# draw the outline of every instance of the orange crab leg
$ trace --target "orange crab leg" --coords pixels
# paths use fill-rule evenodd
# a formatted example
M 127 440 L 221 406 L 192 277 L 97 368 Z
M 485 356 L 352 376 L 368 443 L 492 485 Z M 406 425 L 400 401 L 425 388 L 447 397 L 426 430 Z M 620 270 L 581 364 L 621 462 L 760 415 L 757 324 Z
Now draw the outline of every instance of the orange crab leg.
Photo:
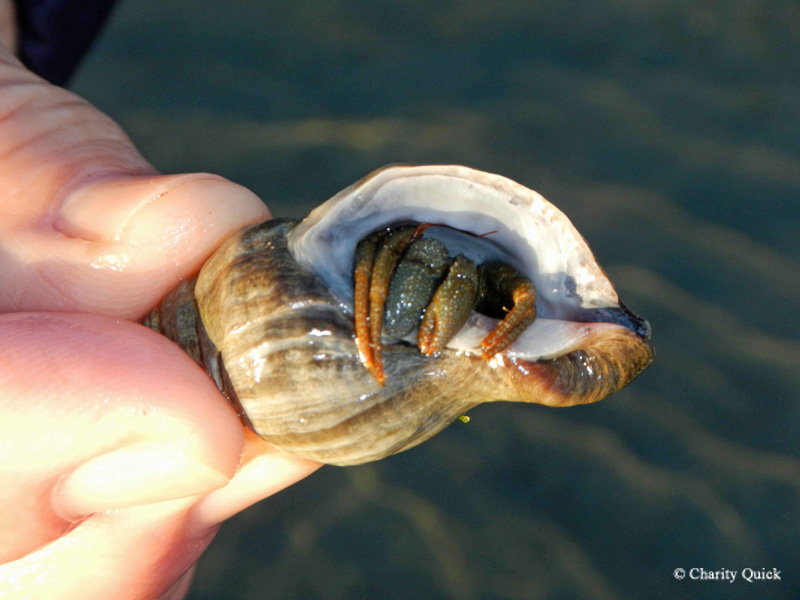
M 381 385 L 385 385 L 385 375 L 383 370 L 381 336 L 385 304 L 391 278 L 397 264 L 406 248 L 419 234 L 416 227 L 407 227 L 388 234 L 382 233 L 369 236 L 360 242 L 356 250 L 356 263 L 354 275 L 354 310 L 356 334 L 356 342 L 362 361 L 367 369 L 378 381 Z
M 388 235 L 378 251 L 373 264 L 369 298 L 369 327 L 370 345 L 372 352 L 373 366 L 370 370 L 381 385 L 385 385 L 385 375 L 383 369 L 381 335 L 385 305 L 391 278 L 403 252 L 415 236 L 415 228 L 403 228 Z
M 354 279 L 354 315 L 356 335 L 356 343 L 362 362 L 371 373 L 375 374 L 375 369 L 369 334 L 369 288 L 375 254 L 379 240 L 383 236 L 370 236 L 360 241 L 356 249 Z
M 535 290 L 530 280 L 520 275 L 514 270 L 506 265 L 501 265 L 493 285 L 496 289 L 513 300 L 513 307 L 493 331 L 484 338 L 481 344 L 483 359 L 489 359 L 509 347 L 536 318 L 535 301 L 536 297 Z

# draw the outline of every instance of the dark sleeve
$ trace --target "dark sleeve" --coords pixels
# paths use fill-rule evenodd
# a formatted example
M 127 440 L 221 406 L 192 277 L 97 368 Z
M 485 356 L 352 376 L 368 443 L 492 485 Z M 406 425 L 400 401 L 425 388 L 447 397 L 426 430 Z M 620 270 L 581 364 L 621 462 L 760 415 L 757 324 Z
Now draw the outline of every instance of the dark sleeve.
M 66 84 L 107 18 L 114 4 L 114 0 L 17 0 L 17 16 L 19 32 L 18 50 L 22 62 L 35 73 L 53 83 L 62 86 Z

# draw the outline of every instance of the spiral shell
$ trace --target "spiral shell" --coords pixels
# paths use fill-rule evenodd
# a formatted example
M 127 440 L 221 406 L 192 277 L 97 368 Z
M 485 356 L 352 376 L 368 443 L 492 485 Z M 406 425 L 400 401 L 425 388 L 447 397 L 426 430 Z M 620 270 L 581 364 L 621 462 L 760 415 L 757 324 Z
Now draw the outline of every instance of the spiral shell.
M 623 387 L 652 362 L 649 325 L 622 306 L 613 287 L 582 238 L 563 213 L 535 192 L 499 176 L 457 166 L 391 167 L 376 172 L 335 196 L 301 222 L 279 219 L 245 228 L 230 238 L 203 266 L 193 290 L 191 281 L 165 299 L 158 316 L 158 328 L 182 336 L 219 385 L 241 407 L 253 428 L 266 440 L 292 454 L 336 465 L 351 465 L 376 460 L 414 446 L 434 435 L 470 408 L 484 402 L 503 400 L 562 406 L 598 401 Z M 488 361 L 472 350 L 488 326 L 477 314 L 439 357 L 425 357 L 406 340 L 384 340 L 385 386 L 381 386 L 362 364 L 354 339 L 352 275 L 355 246 L 362 237 L 387 226 L 408 221 L 437 223 L 477 235 L 492 233 L 477 243 L 475 236 L 448 239 L 446 243 L 481 260 L 494 253 L 530 277 L 537 289 L 537 321 L 505 352 Z M 201 317 L 192 321 L 195 304 Z

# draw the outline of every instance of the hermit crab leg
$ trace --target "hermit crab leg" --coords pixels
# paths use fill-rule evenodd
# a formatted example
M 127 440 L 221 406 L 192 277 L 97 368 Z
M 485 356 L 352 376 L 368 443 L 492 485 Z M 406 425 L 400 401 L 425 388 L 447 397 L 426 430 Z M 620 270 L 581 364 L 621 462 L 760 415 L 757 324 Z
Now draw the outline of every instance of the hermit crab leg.
M 483 359 L 489 359 L 509 347 L 535 319 L 536 315 L 535 301 L 536 297 L 535 290 L 530 280 L 524 277 L 508 265 L 501 263 L 490 263 L 481 267 L 482 280 L 488 288 L 487 297 L 491 296 L 493 291 L 501 297 L 512 298 L 513 306 L 496 328 L 485 337 L 481 343 Z
M 443 351 L 446 345 L 458 332 L 467 320 L 475 302 L 478 288 L 478 273 L 475 264 L 460 253 L 455 259 L 448 272 L 447 276 L 437 289 L 425 311 L 418 333 L 418 346 L 421 352 L 429 357 Z
M 356 286 L 354 304 L 357 344 L 365 366 L 381 385 L 385 385 L 385 375 L 383 370 L 381 336 L 385 304 L 392 275 L 405 249 L 418 235 L 416 226 L 400 228 L 386 235 L 380 234 L 368 237 L 358 245 L 356 260 Z M 366 294 L 366 281 L 369 281 L 369 290 Z
M 374 259 L 379 241 L 384 237 L 382 231 L 381 234 L 370 236 L 361 240 L 356 248 L 354 278 L 354 315 L 356 335 L 356 343 L 362 362 L 369 371 L 375 375 L 375 369 L 369 334 L 369 289 Z

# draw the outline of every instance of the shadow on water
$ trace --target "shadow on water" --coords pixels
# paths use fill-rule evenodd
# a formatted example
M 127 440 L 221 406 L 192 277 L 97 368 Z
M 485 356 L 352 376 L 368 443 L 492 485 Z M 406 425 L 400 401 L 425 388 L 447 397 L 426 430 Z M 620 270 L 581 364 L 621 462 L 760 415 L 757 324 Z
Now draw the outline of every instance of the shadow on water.
M 800 596 L 797 559 L 800 554 L 800 451 L 797 440 L 800 345 L 800 247 L 795 240 L 800 224 L 800 117 L 800 9 L 790 0 L 720 3 L 622 2 L 356 2 L 227 3 L 123 2 L 73 88 L 120 121 L 148 159 L 164 172 L 215 171 L 254 189 L 278 216 L 298 216 L 375 168 L 388 163 L 459 163 L 503 174 L 541 192 L 565 212 L 587 239 L 630 309 L 651 321 L 658 353 L 655 364 L 628 388 L 599 404 L 558 411 L 536 406 L 495 405 L 474 410 L 469 425 L 459 423 L 419 448 L 373 465 L 344 469 L 328 468 L 229 521 L 201 562 L 190 598 L 485 598 L 489 599 L 794 598 Z M 676 569 L 738 570 L 735 583 L 675 579 Z M 783 581 L 741 581 L 744 568 L 781 570 Z

